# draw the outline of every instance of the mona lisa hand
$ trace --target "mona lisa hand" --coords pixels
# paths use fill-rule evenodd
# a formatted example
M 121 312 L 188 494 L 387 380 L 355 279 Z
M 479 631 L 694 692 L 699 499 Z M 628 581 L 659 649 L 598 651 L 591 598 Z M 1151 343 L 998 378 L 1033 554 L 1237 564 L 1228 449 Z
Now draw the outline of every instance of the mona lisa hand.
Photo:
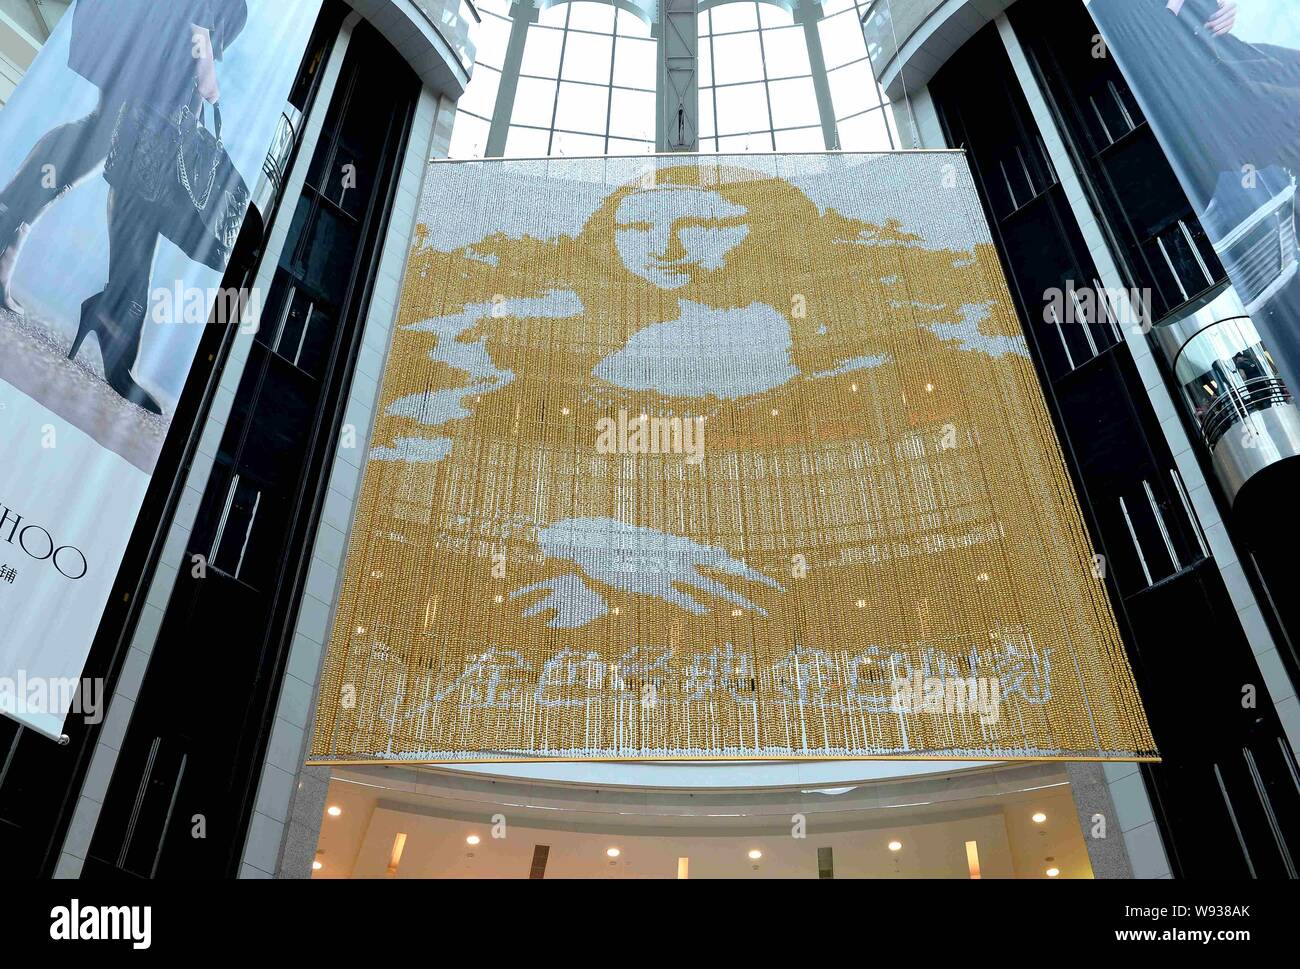
M 200 95 L 208 103 L 216 104 L 220 99 L 220 88 L 216 73 L 215 62 L 210 33 L 207 28 L 192 25 L 192 54 L 195 59 L 195 80 Z
M 1221 36 L 1231 32 L 1235 24 L 1238 5 L 1234 0 L 1219 0 L 1219 11 L 1205 24 L 1215 36 Z
M 712 575 L 720 573 L 739 583 L 756 583 L 784 593 L 782 585 L 719 547 L 705 546 L 680 536 L 610 518 L 568 518 L 540 529 L 536 541 L 547 559 L 565 559 L 594 581 L 627 594 L 651 597 L 695 615 L 706 615 L 712 609 L 692 596 L 687 589 L 715 597 L 762 616 L 768 615 L 762 608 Z M 554 609 L 551 628 L 576 628 L 608 613 L 606 600 L 579 577 L 571 574 L 512 592 L 512 599 L 545 590 L 547 596 L 528 608 L 523 617 L 530 618 Z

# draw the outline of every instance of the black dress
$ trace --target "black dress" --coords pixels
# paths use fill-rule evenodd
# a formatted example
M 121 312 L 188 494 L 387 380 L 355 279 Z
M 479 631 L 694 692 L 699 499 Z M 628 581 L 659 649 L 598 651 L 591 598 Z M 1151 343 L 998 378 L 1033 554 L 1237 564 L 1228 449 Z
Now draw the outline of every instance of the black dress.
M 1275 165 L 1294 169 L 1300 165 L 1300 52 L 1275 45 L 1247 43 L 1231 33 L 1216 37 L 1204 26 L 1219 10 L 1218 0 L 1187 0 L 1176 17 L 1162 0 L 1092 0 L 1090 8 L 1121 68 L 1130 81 L 1145 113 L 1191 183 L 1193 202 L 1203 209 L 1213 198 L 1224 174 L 1238 181 L 1247 165 L 1261 172 Z
M 161 109 L 189 103 L 194 89 L 194 57 L 190 25 L 207 28 L 211 34 L 214 57 L 218 60 L 243 29 L 247 20 L 247 0 L 79 0 L 74 14 L 69 57 L 69 68 L 99 87 L 106 105 L 134 100 L 147 102 Z
M 206 28 L 211 35 L 213 56 L 218 60 L 247 24 L 246 0 L 79 0 L 72 20 L 69 68 L 100 88 L 100 104 L 86 117 L 57 126 L 39 139 L 18 171 L 0 193 L 0 250 L 7 253 L 10 278 L 22 241 L 50 204 L 90 176 L 105 160 L 113 144 L 119 118 L 130 102 L 138 102 L 167 117 L 187 106 L 197 114 L 201 98 L 197 86 L 193 26 Z M 134 380 L 130 370 L 138 354 L 149 297 L 149 284 L 158 240 L 164 228 L 158 208 L 130 194 L 110 190 L 108 203 L 109 277 L 104 290 L 85 301 L 69 356 L 73 358 L 89 333 L 97 332 L 105 380 L 120 396 L 158 415 L 162 407 Z M 0 306 L 22 313 L 12 296 L 9 278 L 0 278 Z M 57 172 L 56 184 L 49 184 L 46 172 Z

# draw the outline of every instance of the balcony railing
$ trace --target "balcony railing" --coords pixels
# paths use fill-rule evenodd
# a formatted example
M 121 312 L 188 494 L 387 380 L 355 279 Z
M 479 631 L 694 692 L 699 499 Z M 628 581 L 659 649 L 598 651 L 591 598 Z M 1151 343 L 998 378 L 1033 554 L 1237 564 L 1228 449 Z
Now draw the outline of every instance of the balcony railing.
M 868 7 L 863 17 L 863 30 L 872 66 L 879 76 L 886 65 L 893 60 L 898 50 L 935 12 L 945 4 L 946 0 L 874 0 Z
M 480 22 L 481 18 L 471 0 L 412 0 L 415 6 L 421 11 L 442 37 L 455 52 L 461 66 L 467 74 L 471 72 L 475 61 L 476 48 L 471 36 L 473 26 Z
M 260 176 L 252 197 L 252 203 L 264 217 L 268 217 L 283 190 L 289 163 L 296 147 L 301 130 L 302 113 L 291 104 L 286 104 L 279 121 L 271 144 L 263 161 Z
M 1281 380 L 1270 377 L 1262 377 L 1245 381 L 1243 385 L 1226 387 L 1214 402 L 1200 416 L 1202 433 L 1206 444 L 1212 451 L 1221 438 L 1235 425 L 1243 422 L 1249 414 L 1292 402 L 1292 395 Z

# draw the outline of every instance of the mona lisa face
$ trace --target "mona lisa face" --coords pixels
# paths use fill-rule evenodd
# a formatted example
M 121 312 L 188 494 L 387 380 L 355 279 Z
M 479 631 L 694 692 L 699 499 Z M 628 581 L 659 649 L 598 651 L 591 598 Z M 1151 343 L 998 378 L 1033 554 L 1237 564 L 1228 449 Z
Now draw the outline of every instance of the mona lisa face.
M 727 254 L 747 237 L 750 229 L 746 223 L 747 209 L 728 201 L 717 192 L 689 187 L 668 187 L 635 193 L 623 199 L 616 212 L 615 242 L 622 261 L 629 271 L 660 288 L 677 289 L 690 282 L 690 275 L 695 269 L 715 270 L 723 267 Z

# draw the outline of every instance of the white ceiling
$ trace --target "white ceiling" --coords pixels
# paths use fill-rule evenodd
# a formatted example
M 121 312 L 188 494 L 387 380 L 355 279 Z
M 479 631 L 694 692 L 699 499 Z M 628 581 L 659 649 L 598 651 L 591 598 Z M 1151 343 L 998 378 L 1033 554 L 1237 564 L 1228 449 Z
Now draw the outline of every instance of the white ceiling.
M 339 817 L 324 816 L 316 877 L 386 878 L 396 835 L 405 834 L 405 847 L 395 877 L 404 878 L 468 877 L 527 878 L 536 844 L 550 846 L 547 878 L 676 878 L 679 858 L 688 858 L 692 878 L 816 878 L 819 847 L 832 848 L 836 877 L 969 877 L 965 842 L 976 841 L 983 877 L 1045 877 L 1047 867 L 1059 867 L 1062 877 L 1092 877 L 1064 769 L 1052 764 L 992 766 L 981 771 L 859 785 L 839 795 L 809 794 L 795 788 L 742 791 L 631 790 L 484 780 L 430 772 L 379 768 L 335 770 L 327 803 L 343 809 Z M 803 815 L 805 837 L 794 837 L 795 815 Z M 1039 810 L 1048 816 L 1041 825 L 1031 819 Z M 747 858 L 751 849 L 763 852 L 757 863 Z M 621 850 L 617 860 L 606 856 L 610 846 Z M 897 853 L 887 847 L 895 839 L 904 845 Z M 475 847 L 465 843 L 470 834 L 481 838 Z

